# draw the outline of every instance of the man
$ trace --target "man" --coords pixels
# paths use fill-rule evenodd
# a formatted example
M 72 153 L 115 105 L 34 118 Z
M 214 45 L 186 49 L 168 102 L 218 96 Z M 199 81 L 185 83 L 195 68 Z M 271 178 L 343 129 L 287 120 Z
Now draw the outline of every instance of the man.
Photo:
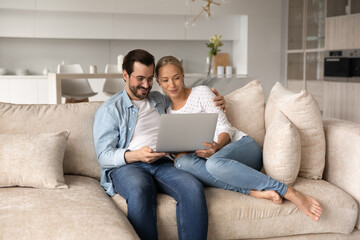
M 208 216 L 203 186 L 195 177 L 183 171 L 174 168 L 172 160 L 164 153 L 153 152 L 157 139 L 160 114 L 165 114 L 165 109 L 169 106 L 170 102 L 167 97 L 158 92 L 150 92 L 154 80 L 154 57 L 149 53 L 143 50 L 138 49 L 129 52 L 124 58 L 123 65 L 123 77 L 126 84 L 125 90 L 118 93 L 109 99 L 100 107 L 95 116 L 94 129 L 94 137 L 97 156 L 102 169 L 101 176 L 101 184 L 109 195 L 113 196 L 117 193 L 126 199 L 128 206 L 128 219 L 141 239 L 157 239 L 156 210 L 156 196 L 158 191 L 172 196 L 177 202 L 177 218 L 179 239 L 207 239 Z

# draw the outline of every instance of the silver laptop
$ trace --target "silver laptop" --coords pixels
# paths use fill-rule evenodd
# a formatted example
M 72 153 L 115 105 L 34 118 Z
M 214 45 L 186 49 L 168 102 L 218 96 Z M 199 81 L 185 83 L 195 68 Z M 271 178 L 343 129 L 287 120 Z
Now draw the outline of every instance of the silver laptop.
M 160 124 L 159 133 L 157 141 L 156 152 L 191 152 L 202 149 L 206 149 L 207 148 L 201 144 L 207 142 L 212 143 L 214 136 L 217 122 L 218 114 L 216 113 L 195 113 L 193 114 L 165 114 L 161 115 L 160 120 Z

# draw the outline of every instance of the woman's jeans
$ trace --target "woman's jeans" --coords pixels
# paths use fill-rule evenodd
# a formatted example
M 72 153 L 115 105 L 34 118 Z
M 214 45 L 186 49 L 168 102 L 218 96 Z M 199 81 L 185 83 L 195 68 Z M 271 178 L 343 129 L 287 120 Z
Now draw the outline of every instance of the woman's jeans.
M 191 239 L 198 240 L 207 238 L 208 224 L 208 217 L 207 208 L 203 185 L 192 175 L 174 168 L 173 161 L 167 158 L 162 158 L 151 164 L 140 162 L 129 164 L 112 170 L 110 175 L 116 192 L 126 199 L 128 207 L 128 212 L 127 217 L 137 233 L 142 240 L 153 239 L 158 239 L 156 218 L 157 192 L 162 192 L 171 196 L 177 201 L 176 210 L 178 229 L 178 235 L 179 239 Z
M 287 190 L 287 185 L 274 179 L 260 172 L 262 167 L 262 152 L 256 141 L 246 135 L 239 140 L 228 144 L 221 149 L 209 158 L 207 159 L 201 158 L 194 154 L 183 155 L 176 160 L 175 167 L 190 173 L 198 178 L 204 185 L 239 192 L 245 194 L 249 194 L 251 190 L 274 190 L 282 197 L 284 196 Z

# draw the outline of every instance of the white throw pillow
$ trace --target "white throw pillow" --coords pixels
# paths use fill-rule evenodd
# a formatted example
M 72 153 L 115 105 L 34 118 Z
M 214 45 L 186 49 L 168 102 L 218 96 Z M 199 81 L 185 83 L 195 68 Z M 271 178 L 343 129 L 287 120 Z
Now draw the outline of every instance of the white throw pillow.
M 310 93 L 304 90 L 299 93 L 292 92 L 283 87 L 278 81 L 270 92 L 265 112 L 265 124 L 267 129 L 274 119 L 274 115 L 278 109 L 286 116 L 297 129 L 300 135 L 301 141 L 301 162 L 299 176 L 312 179 L 321 179 L 325 165 L 325 138 L 321 113 L 318 103 Z
M 245 86 L 234 91 L 225 96 L 226 104 L 226 114 L 229 121 L 233 126 L 251 136 L 262 148 L 265 135 L 265 125 L 264 121 L 265 105 L 265 99 L 263 89 L 261 83 L 257 80 L 253 80 Z
M 65 183 L 63 171 L 63 159 L 67 142 L 70 132 L 64 131 L 59 133 L 25 134 L 0 134 L 0 187 L 22 186 L 26 187 L 45 188 L 65 188 L 69 187 Z
M 299 172 L 301 159 L 301 141 L 300 136 L 295 126 L 288 120 L 284 114 L 278 111 L 274 114 L 274 118 L 271 123 L 267 128 L 264 141 L 263 154 L 263 163 L 266 174 L 275 179 L 283 182 L 290 186 L 294 184 Z

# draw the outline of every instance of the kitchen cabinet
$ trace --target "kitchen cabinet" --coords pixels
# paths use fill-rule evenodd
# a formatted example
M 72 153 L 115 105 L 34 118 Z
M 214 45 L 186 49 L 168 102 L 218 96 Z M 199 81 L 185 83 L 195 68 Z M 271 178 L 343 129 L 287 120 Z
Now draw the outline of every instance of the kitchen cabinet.
M 289 2 L 288 25 L 288 50 L 301 49 L 303 48 L 302 43 L 303 45 L 303 15 L 304 1 L 300 0 L 290 0 Z
M 85 13 L 63 12 L 55 12 L 37 11 L 34 13 L 36 17 L 34 25 L 35 36 L 38 38 L 60 38 L 83 39 L 110 39 L 113 37 L 112 20 L 112 16 L 108 14 L 100 13 Z
M 35 37 L 34 24 L 34 12 L 30 11 L 18 10 L 6 10 L 0 9 L 0 37 Z
M 48 80 L 47 76 L 5 76 L 0 76 L 0 102 L 6 102 L 18 104 L 44 104 L 49 103 L 49 99 Z
M 331 17 L 342 16 L 350 14 L 353 14 L 360 13 L 360 0 L 327 0 L 327 17 Z
M 359 29 L 360 23 L 360 14 L 351 14 L 353 15 L 348 15 L 336 17 L 328 18 L 326 19 L 325 28 L 325 49 L 328 50 L 355 49 L 360 49 L 360 27 Z
M 139 15 L 125 14 L 117 14 L 113 16 L 113 39 L 133 39 L 156 40 L 185 40 L 185 30 L 184 26 L 185 18 L 184 16 L 158 15 L 141 15 L 141 18 Z
M 342 82 L 338 82 L 324 81 L 324 92 L 325 90 L 324 99 L 324 118 L 335 118 L 347 120 L 356 122 L 360 124 L 360 83 L 356 82 L 348 82 L 344 83 Z
M 1 2 L 0 0 L 0 8 L 13 9 L 34 10 L 36 7 L 36 0 L 10 0 L 6 1 L 2 0 Z
M 288 29 L 287 71 L 287 86 L 290 90 L 298 92 L 304 88 L 314 95 L 319 102 L 322 102 L 323 94 L 322 88 L 323 84 L 323 67 L 325 28 L 325 0 L 289 0 Z
M 311 81 L 307 81 L 307 88 L 310 89 L 311 93 L 314 97 L 319 105 L 321 112 L 325 111 L 324 110 L 324 83 L 326 82 L 322 81 L 315 80 L 309 80 Z M 295 92 L 301 92 L 303 88 L 303 85 L 301 81 L 292 80 L 288 80 L 287 83 L 287 88 L 290 89 Z
M 163 14 L 135 14 L 111 12 L 61 11 L 55 11 L 12 9 L 0 9 L 0 37 L 20 37 L 43 38 L 74 39 L 126 39 L 149 40 L 208 40 L 214 33 L 223 35 L 223 40 L 239 40 L 241 37 L 241 22 L 244 16 L 238 15 L 215 15 L 209 21 L 202 17 L 197 20 L 195 28 L 186 29 L 184 25 L 187 19 L 191 20 L 193 16 L 183 14 L 179 15 Z
M 142 13 L 159 14 L 189 14 L 191 11 L 191 6 L 187 6 L 184 1 L 175 1 L 153 0 L 150 1 L 146 0 L 103 0 L 99 1 L 79 0 L 6 0 L 2 0 L 0 3 L 0 8 L 15 9 L 23 9 L 32 10 L 51 11 L 90 12 L 113 13 L 142 14 Z M 195 7 L 200 9 L 202 5 L 201 5 Z M 200 4 L 203 3 L 199 0 Z
M 350 12 L 351 14 L 355 14 L 360 13 L 360 0 L 352 0 L 351 3 L 351 10 Z
M 326 17 L 333 17 L 337 16 L 346 15 L 347 13 L 348 6 L 349 2 L 348 0 L 327 0 L 327 13 Z
M 221 16 L 215 16 L 208 20 L 204 18 L 200 18 L 195 22 L 196 26 L 185 31 L 187 41 L 188 40 L 208 40 L 210 36 L 214 35 L 214 33 L 222 35 L 222 40 L 241 40 L 241 32 L 242 28 L 241 25 L 243 21 L 247 21 L 246 16 L 229 16 L 223 15 Z M 187 21 L 191 21 L 192 18 L 187 17 Z M 208 27 L 210 23 L 211 23 L 211 27 Z

